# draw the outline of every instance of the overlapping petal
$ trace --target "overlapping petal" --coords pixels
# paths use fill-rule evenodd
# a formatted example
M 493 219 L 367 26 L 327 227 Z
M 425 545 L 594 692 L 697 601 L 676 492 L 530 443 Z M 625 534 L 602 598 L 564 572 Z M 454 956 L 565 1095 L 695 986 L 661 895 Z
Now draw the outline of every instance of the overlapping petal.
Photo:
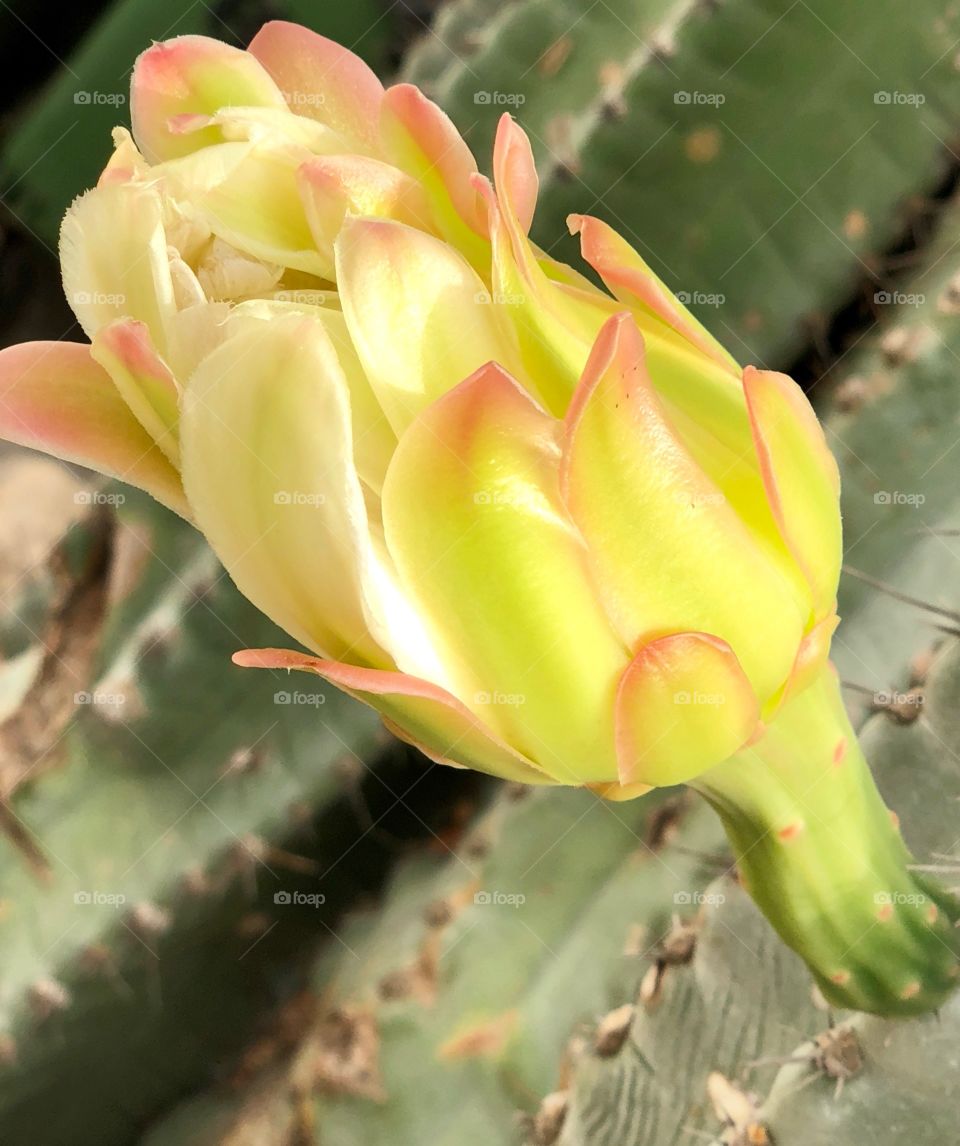
M 250 43 L 248 53 L 261 63 L 282 91 L 291 110 L 297 115 L 318 120 L 330 127 L 346 142 L 351 152 L 376 156 L 380 150 L 379 127 L 380 104 L 383 98 L 383 86 L 369 67 L 351 51 L 309 29 L 284 21 L 271 21 L 264 25 Z
M 402 438 L 384 484 L 383 510 L 386 539 L 405 591 L 417 602 L 458 681 L 457 695 L 514 746 L 560 782 L 610 781 L 616 776 L 612 722 L 615 684 L 629 657 L 612 630 L 592 587 L 582 543 L 561 506 L 558 489 L 557 424 L 502 369 L 491 363 L 423 411 Z
M 260 322 L 252 320 L 203 360 L 185 394 L 180 428 L 184 483 L 198 524 L 245 595 L 306 646 L 333 657 L 376 666 L 390 662 L 371 630 L 375 625 L 368 599 L 372 558 L 362 491 L 354 466 L 347 385 L 336 354 L 321 323 L 297 313 Z
M 177 470 L 135 417 L 107 373 L 91 358 L 89 346 L 64 342 L 33 342 L 0 349 L 0 437 L 8 441 L 39 449 L 65 460 L 84 465 L 143 489 L 182 516 L 190 517 Z
M 839 493 L 839 471 L 810 404 L 796 383 L 784 374 L 747 367 L 742 378 L 760 466 L 773 515 L 789 548 L 811 584 L 817 619 L 832 614 L 842 558 L 842 532 L 837 505 Z
M 99 329 L 90 348 L 91 357 L 107 371 L 130 410 L 175 467 L 179 470 L 178 424 L 179 387 L 169 369 L 157 353 L 146 325 L 131 319 L 119 319 Z
M 263 144 L 230 141 L 164 165 L 160 170 L 170 192 L 189 201 L 215 235 L 254 258 L 323 277 L 331 275 L 332 265 L 316 247 L 300 195 L 296 170 L 312 156 L 305 149 L 292 144 Z
M 682 783 L 728 758 L 745 744 L 757 728 L 761 706 L 730 645 L 708 634 L 684 632 L 661 637 L 642 646 L 621 679 L 616 702 L 616 743 L 621 784 L 647 783 L 658 787 Z
M 131 88 L 131 112 L 134 136 L 141 151 L 150 162 L 158 162 L 184 155 L 221 141 L 223 137 L 216 125 L 188 135 L 171 129 L 170 120 L 187 115 L 214 115 L 223 107 L 246 105 L 285 108 L 283 95 L 253 54 L 204 36 L 186 35 L 154 44 L 139 56 L 134 67 Z
M 571 234 L 579 234 L 583 259 L 594 268 L 617 299 L 631 307 L 642 331 L 644 327 L 642 315 L 663 322 L 696 348 L 735 376 L 739 376 L 739 368 L 730 354 L 681 303 L 622 236 L 602 220 L 590 216 L 572 215 L 567 219 Z
M 393 220 L 429 231 L 431 216 L 429 204 L 421 185 L 395 167 L 377 160 L 355 155 L 337 155 L 309 160 L 298 169 L 298 181 L 308 220 L 317 248 L 332 260 L 334 244 L 348 214 Z
M 789 585 L 756 544 L 750 532 L 688 452 L 671 427 L 646 372 L 641 335 L 630 316 L 621 315 L 608 322 L 597 342 L 568 415 L 562 481 L 568 506 L 586 540 L 598 586 L 622 638 L 633 648 L 671 632 L 698 631 L 712 634 L 730 645 L 763 702 L 776 694 L 790 672 L 805 621 Z
M 100 327 L 118 318 L 129 317 L 145 323 L 161 352 L 165 345 L 167 328 L 176 309 L 160 195 L 156 189 L 147 185 L 112 183 L 87 192 L 73 203 L 63 221 L 60 236 L 60 256 L 65 294 L 87 336 L 91 339 Z
M 347 219 L 336 244 L 336 270 L 343 310 L 357 353 L 391 425 L 399 435 L 428 403 L 432 402 L 489 360 L 513 366 L 514 352 L 499 323 L 486 286 L 460 255 L 440 240 L 403 224 L 377 219 Z
M 380 125 L 384 157 L 419 183 L 428 197 L 435 229 L 459 250 L 478 269 L 485 266 L 489 258 L 486 224 L 482 202 L 472 181 L 478 170 L 476 161 L 469 148 L 447 115 L 414 85 L 399 84 L 387 89 L 383 100 Z

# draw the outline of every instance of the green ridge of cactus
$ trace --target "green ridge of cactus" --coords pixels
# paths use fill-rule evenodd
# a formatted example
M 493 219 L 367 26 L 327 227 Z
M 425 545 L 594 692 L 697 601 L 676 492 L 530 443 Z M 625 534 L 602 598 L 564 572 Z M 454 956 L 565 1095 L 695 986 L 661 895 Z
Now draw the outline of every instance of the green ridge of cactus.
M 27 709 L 40 712 L 40 722 L 8 723 L 30 678 L 31 652 L 4 664 L 1 783 L 11 802 L 0 804 L 7 837 L 0 836 L 0 948 L 0 1136 L 6 1141 L 68 1146 L 81 1140 L 121 1146 L 152 1112 L 204 1077 L 247 1036 L 256 1016 L 284 993 L 280 967 L 293 966 L 387 861 L 368 839 L 323 890 L 327 902 L 317 905 L 318 876 L 355 842 L 360 829 L 352 804 L 355 774 L 384 754 L 384 737 L 371 713 L 335 691 L 308 688 L 311 703 L 286 703 L 229 664 L 236 647 L 276 642 L 277 631 L 239 595 L 192 528 L 129 492 L 124 510 L 127 554 L 114 562 L 122 585 L 112 584 L 104 623 L 84 635 L 98 646 L 93 676 L 86 676 L 74 650 L 57 697 L 27 692 Z M 90 521 L 78 523 L 61 548 L 61 561 L 81 571 L 98 543 Z M 276 893 L 314 895 L 312 903 L 275 902 Z M 278 676 L 276 688 L 291 695 L 297 686 Z
M 799 1040 L 823 1027 L 825 1018 L 811 997 L 809 976 L 800 959 L 778 942 L 754 904 L 734 881 L 728 878 L 715 881 L 703 894 L 704 903 L 692 958 L 685 964 L 668 967 L 638 998 L 628 1036 L 616 1054 L 605 1057 L 586 1047 L 574 1063 L 572 1084 L 564 1094 L 560 1127 L 546 1127 L 544 1118 L 530 1140 L 542 1146 L 662 1146 L 712 1134 L 717 1124 L 707 1093 L 707 1080 L 713 1072 L 735 1078 L 746 1063 L 762 1061 L 749 1080 L 754 1088 L 773 1079 L 776 1068 L 761 1060 L 790 1055 Z
M 400 864 L 377 914 L 356 917 L 316 967 L 315 984 L 323 1004 L 320 1018 L 291 1061 L 242 1096 L 208 1095 L 180 1109 L 145 1138 L 143 1146 L 209 1146 L 234 1141 L 256 1132 L 263 1146 L 287 1142 L 306 1102 L 317 1140 L 341 1146 L 380 1141 L 398 1145 L 508 1142 L 517 1138 L 517 1110 L 534 1111 L 538 1094 L 553 1087 L 573 1026 L 579 1028 L 575 1042 L 599 1038 L 596 1025 L 615 1000 L 628 997 L 675 911 L 689 914 L 708 873 L 723 869 L 722 832 L 706 805 L 665 793 L 646 802 L 611 806 L 584 792 L 506 789 L 471 827 L 453 857 L 419 853 Z
M 615 1064 L 586 1055 L 578 1065 L 560 1146 L 656 1146 L 677 1140 L 682 1131 L 715 1131 L 716 1119 L 705 1105 L 707 1073 L 715 1071 L 761 1094 L 770 1087 L 768 1100 L 750 1117 L 769 1135 L 735 1140 L 793 1146 L 813 1141 L 899 1143 L 907 1132 L 918 1142 L 941 1142 L 944 1127 L 955 1124 L 955 1088 L 951 1063 L 960 1035 L 960 1007 L 954 994 L 938 1013 L 908 1022 L 837 1013 L 835 1017 L 855 1032 L 864 1066 L 854 1065 L 837 1095 L 840 1075 L 816 1059 L 817 1046 L 791 1046 L 791 1035 L 806 1022 L 810 1038 L 824 1030 L 827 1016 L 811 1010 L 808 972 L 771 935 L 761 917 L 734 919 L 726 902 L 708 920 L 708 933 L 719 935 L 721 960 L 703 937 L 698 944 L 691 979 L 680 995 L 633 1025 L 631 1055 L 620 1055 Z M 960 793 L 960 771 L 954 746 L 960 743 L 960 644 L 952 640 L 940 650 L 915 711 L 917 718 L 903 724 L 889 713 L 874 714 L 863 729 L 863 741 L 886 799 L 900 812 L 902 830 L 915 855 L 926 860 L 956 846 L 956 808 Z M 741 1015 L 756 1005 L 768 1010 L 767 1030 L 747 1024 Z M 895 888 L 876 893 L 880 906 L 898 907 L 900 892 Z M 779 1060 L 797 1057 L 805 1062 L 785 1065 L 773 1081 L 769 1070 Z M 919 894 L 909 906 L 927 910 L 935 901 Z M 754 1059 L 766 1065 L 764 1070 L 750 1070 Z M 951 870 L 950 861 L 933 865 Z M 824 1078 L 807 1086 L 816 1073 Z M 960 873 L 960 854 L 953 869 Z
M 960 1043 L 960 1001 L 955 994 L 935 1016 L 905 1024 L 857 1014 L 848 1020 L 858 1040 L 863 1066 L 835 1099 L 835 1084 L 828 1079 L 810 1082 L 811 1064 L 784 1065 L 759 1113 L 778 1146 L 797 1146 L 823 1136 L 824 1141 L 894 1143 L 910 1140 L 919 1144 L 947 1142 L 955 1135 L 957 1088 L 953 1066 Z M 885 799 L 900 811 L 905 835 L 918 855 L 938 857 L 933 864 L 947 884 L 960 885 L 960 866 L 954 810 L 960 797 L 960 767 L 953 746 L 960 742 L 957 696 L 960 691 L 960 646 L 952 639 L 940 649 L 922 691 L 913 695 L 918 718 L 904 725 L 881 713 L 871 717 L 863 731 L 864 745 L 876 767 Z
M 190 33 L 207 35 L 243 46 L 267 18 L 289 18 L 348 45 L 375 67 L 383 66 L 391 25 L 390 7 L 379 0 L 357 0 L 349 5 L 311 3 L 306 0 L 281 0 L 268 6 L 252 5 L 246 13 L 244 1 L 223 12 L 224 5 L 200 3 L 195 0 L 117 0 L 94 26 L 41 92 L 34 98 L 0 150 L 0 173 L 4 205 L 14 220 L 51 251 L 56 250 L 61 219 L 72 199 L 93 185 L 112 151 L 111 129 L 129 121 L 129 80 L 135 57 L 152 42 Z
M 827 437 L 841 464 L 846 562 L 856 569 L 899 592 L 947 611 L 947 617 L 898 604 L 888 593 L 852 575 L 842 578 L 839 603 L 843 622 L 835 635 L 832 654 L 842 677 L 863 687 L 860 706 L 874 693 L 886 693 L 905 676 L 905 661 L 927 649 L 936 624 L 951 625 L 950 610 L 960 608 L 960 583 L 951 571 L 960 552 L 960 494 L 951 469 L 956 463 L 957 426 L 960 421 L 960 391 L 957 386 L 957 356 L 960 352 L 960 201 L 949 205 L 919 271 L 905 278 L 888 296 L 892 303 L 878 308 L 882 320 L 874 331 L 846 355 L 813 396 L 824 390 Z
M 907 202 L 938 184 L 960 104 L 960 79 L 944 46 L 957 38 L 960 16 L 945 0 L 924 0 L 907 11 L 893 0 L 879 0 L 867 21 L 859 9 L 818 0 L 793 6 L 786 0 L 663 0 L 641 5 L 625 0 L 585 7 L 574 0 L 517 0 L 493 16 L 474 0 L 453 0 L 436 20 L 437 33 L 448 49 L 431 36 L 409 59 L 404 78 L 423 83 L 464 132 L 482 167 L 487 164 L 497 119 L 504 110 L 514 113 L 531 137 L 541 176 L 541 198 L 533 236 L 556 256 L 573 259 L 564 221 L 570 211 L 598 214 L 618 229 L 737 357 L 756 362 L 788 360 L 809 339 L 809 329 L 849 295 L 853 281 L 883 272 L 879 255 L 905 228 Z

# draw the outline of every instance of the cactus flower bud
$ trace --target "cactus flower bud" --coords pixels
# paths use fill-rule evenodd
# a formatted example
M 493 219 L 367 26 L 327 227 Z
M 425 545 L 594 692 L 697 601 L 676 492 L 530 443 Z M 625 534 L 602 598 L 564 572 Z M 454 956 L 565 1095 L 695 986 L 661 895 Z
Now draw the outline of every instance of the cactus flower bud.
M 153 45 L 137 60 L 132 85 L 133 137 L 121 128 L 99 185 L 72 204 L 61 229 L 64 289 L 91 344 L 33 343 L 0 354 L 0 433 L 137 484 L 198 525 L 244 593 L 310 652 L 257 649 L 236 654 L 237 664 L 314 672 L 379 710 L 390 728 L 436 760 L 530 783 L 586 786 L 613 800 L 685 781 L 699 788 L 723 816 L 746 883 L 786 940 L 805 955 L 828 998 L 865 1009 L 902 1013 L 936 1006 L 956 974 L 953 900 L 931 889 L 880 913 L 877 896 L 914 889 L 905 850 L 874 789 L 827 664 L 841 556 L 838 471 L 808 400 L 786 375 L 738 365 L 607 223 L 582 215 L 568 221 L 603 288 L 543 253 L 527 237 L 538 189 L 529 141 L 509 116 L 500 121 L 489 181 L 446 116 L 409 84 L 386 89 L 351 53 L 295 25 L 268 23 L 244 52 L 198 36 Z

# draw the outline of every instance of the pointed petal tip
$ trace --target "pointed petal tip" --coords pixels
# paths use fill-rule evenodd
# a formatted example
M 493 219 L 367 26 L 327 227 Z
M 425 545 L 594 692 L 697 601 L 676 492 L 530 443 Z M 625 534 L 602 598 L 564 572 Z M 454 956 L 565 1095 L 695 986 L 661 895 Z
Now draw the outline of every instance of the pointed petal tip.
M 539 182 L 531 145 L 528 136 L 509 113 L 504 113 L 499 121 L 495 138 L 493 164 L 495 185 L 505 211 L 514 213 L 524 233 L 529 231 L 535 211 L 539 187 Z
M 453 695 L 430 681 L 394 670 L 372 669 L 311 656 L 294 650 L 273 649 L 239 650 L 233 657 L 233 662 L 243 667 L 305 670 L 316 674 L 378 711 L 389 730 L 405 741 L 414 745 L 435 761 L 459 767 L 470 767 L 503 778 L 534 784 L 547 784 L 555 782 L 538 767 L 497 737 L 482 720 Z

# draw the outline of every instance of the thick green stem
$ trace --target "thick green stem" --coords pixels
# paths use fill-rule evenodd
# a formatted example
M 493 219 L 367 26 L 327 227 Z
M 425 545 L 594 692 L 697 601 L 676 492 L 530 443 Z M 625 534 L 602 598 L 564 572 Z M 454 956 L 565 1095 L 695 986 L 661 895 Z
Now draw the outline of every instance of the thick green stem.
M 883 803 L 846 715 L 835 675 L 827 668 L 810 687 L 783 707 L 759 740 L 692 783 L 719 812 L 734 849 L 743 883 L 787 944 L 807 961 L 824 995 L 834 1004 L 885 1015 L 914 1014 L 937 1008 L 957 984 L 960 902 L 929 879 L 908 869 L 912 860 L 893 817 Z

